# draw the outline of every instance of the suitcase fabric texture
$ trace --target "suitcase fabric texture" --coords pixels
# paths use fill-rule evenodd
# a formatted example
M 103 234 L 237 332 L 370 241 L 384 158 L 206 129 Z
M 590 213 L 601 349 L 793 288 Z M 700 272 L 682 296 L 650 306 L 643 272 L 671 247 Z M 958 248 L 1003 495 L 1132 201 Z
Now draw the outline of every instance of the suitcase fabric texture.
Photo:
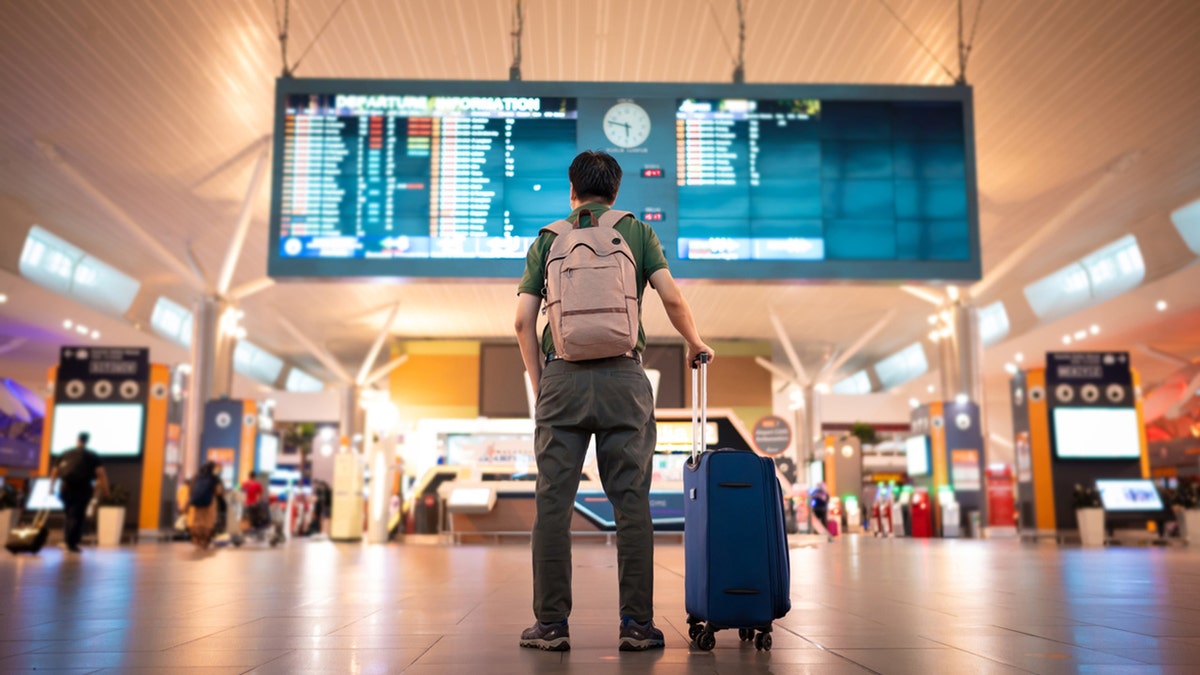
M 772 622 L 790 611 L 790 570 L 781 491 L 772 460 L 749 451 L 726 449 L 697 453 L 684 469 L 685 561 L 685 601 L 690 639 L 703 651 L 715 647 L 715 631 L 738 628 L 741 640 L 754 642 L 756 649 L 770 650 Z M 694 428 L 693 439 L 703 438 L 706 421 L 706 383 L 699 396 L 701 416 L 698 428 Z M 699 377 L 706 381 L 706 364 L 701 363 Z M 694 405 L 697 374 L 693 374 Z
M 8 536 L 5 547 L 13 554 L 26 553 L 37 554 L 44 546 L 48 537 L 48 529 L 47 524 L 48 512 L 42 511 L 36 515 L 32 524 L 25 527 L 18 527 L 13 529 Z

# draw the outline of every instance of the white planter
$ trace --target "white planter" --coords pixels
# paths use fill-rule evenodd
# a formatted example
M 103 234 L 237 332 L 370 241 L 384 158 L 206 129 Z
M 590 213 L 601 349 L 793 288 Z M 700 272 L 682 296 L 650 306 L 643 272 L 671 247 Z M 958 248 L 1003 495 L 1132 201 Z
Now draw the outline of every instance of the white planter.
M 6 542 L 14 523 L 14 516 L 17 512 L 17 509 L 2 509 L 0 512 L 0 535 Z
M 1076 510 L 1077 521 L 1082 545 L 1086 547 L 1099 547 L 1104 545 L 1105 537 L 1105 514 L 1103 508 L 1083 508 Z
M 1189 545 L 1200 545 L 1200 509 L 1188 509 L 1180 512 L 1183 528 L 1183 536 Z
M 104 506 L 97 509 L 97 547 L 116 547 L 120 545 L 122 532 L 125 520 L 125 507 L 115 506 Z

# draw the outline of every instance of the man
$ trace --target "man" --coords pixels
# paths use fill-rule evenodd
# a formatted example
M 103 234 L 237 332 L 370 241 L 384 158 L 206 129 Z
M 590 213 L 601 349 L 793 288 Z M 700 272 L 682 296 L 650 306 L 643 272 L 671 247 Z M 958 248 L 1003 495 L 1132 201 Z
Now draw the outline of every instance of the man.
M 649 493 L 656 436 L 652 390 L 639 361 L 646 342 L 640 316 L 641 302 L 647 281 L 658 292 L 671 322 L 687 343 L 687 361 L 692 364 L 703 352 L 715 356 L 697 332 L 688 303 L 670 273 L 659 241 L 652 228 L 632 217 L 625 217 L 614 226 L 630 249 L 637 271 L 638 330 L 636 348 L 631 355 L 585 361 L 569 361 L 556 357 L 549 327 L 538 337 L 536 327 L 545 279 L 545 257 L 556 235 L 543 232 L 529 249 L 524 275 L 520 283 L 515 328 L 522 356 L 537 398 L 535 448 L 538 471 L 536 486 L 537 514 L 532 534 L 535 624 L 521 634 L 520 646 L 560 651 L 569 649 L 568 617 L 571 610 L 571 545 L 570 524 L 585 454 L 592 433 L 596 435 L 597 463 L 604 489 L 615 511 L 621 622 L 618 642 L 620 650 L 663 648 L 663 633 L 653 625 L 653 533 L 649 505 Z M 610 209 L 618 194 L 622 172 L 615 159 L 603 152 L 586 151 L 577 156 L 569 169 L 571 214 L 567 220 L 586 228 Z
M 80 552 L 79 544 L 83 536 L 87 507 L 93 496 L 93 488 L 92 481 L 95 480 L 101 497 L 107 496 L 109 491 L 106 473 L 99 456 L 87 447 L 90 437 L 86 431 L 78 434 L 76 447 L 64 453 L 51 471 L 50 477 L 52 486 L 56 479 L 61 479 L 60 490 L 60 498 L 64 506 L 64 539 L 68 552 Z

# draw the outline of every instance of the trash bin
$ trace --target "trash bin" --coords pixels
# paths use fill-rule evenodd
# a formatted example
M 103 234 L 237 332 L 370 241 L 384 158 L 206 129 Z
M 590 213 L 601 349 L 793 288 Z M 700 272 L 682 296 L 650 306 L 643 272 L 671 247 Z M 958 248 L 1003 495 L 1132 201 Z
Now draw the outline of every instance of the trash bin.
M 976 510 L 969 510 L 967 514 L 968 532 L 968 538 L 983 538 L 984 534 L 981 528 L 981 514 L 979 510 L 975 509 Z

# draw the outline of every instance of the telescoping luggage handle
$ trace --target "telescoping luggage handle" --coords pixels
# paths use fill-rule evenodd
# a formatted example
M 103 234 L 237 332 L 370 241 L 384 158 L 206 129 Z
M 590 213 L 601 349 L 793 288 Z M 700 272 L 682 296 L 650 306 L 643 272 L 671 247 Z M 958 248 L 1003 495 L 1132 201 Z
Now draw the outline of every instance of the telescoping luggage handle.
M 706 438 L 707 424 L 707 370 L 709 357 L 707 353 L 701 352 L 692 366 L 692 454 L 690 462 L 692 466 L 696 465 L 698 453 L 703 451 L 707 446 Z

